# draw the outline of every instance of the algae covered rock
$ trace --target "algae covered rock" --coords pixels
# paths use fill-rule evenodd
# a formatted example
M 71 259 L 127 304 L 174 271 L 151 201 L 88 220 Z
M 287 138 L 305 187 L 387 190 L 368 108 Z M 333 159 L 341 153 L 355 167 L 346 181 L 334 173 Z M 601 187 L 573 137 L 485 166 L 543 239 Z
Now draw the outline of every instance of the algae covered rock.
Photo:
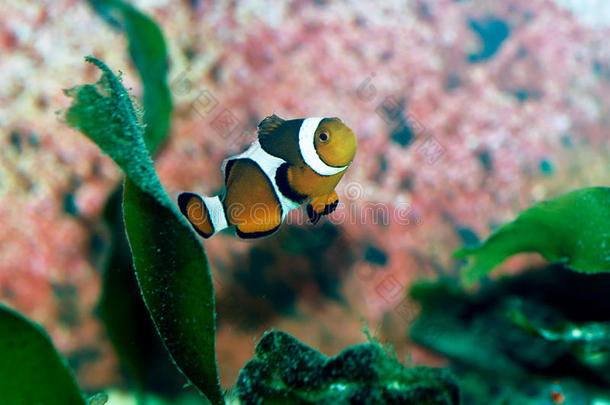
M 235 392 L 244 405 L 267 404 L 352 404 L 375 405 L 392 404 L 415 405 L 459 405 L 459 389 L 455 379 L 448 370 L 423 367 L 407 368 L 394 357 L 390 357 L 380 345 L 375 343 L 360 344 L 348 348 L 336 356 L 330 358 L 300 342 L 290 335 L 280 331 L 272 331 L 266 333 L 256 346 L 256 356 L 247 363 L 240 373 Z

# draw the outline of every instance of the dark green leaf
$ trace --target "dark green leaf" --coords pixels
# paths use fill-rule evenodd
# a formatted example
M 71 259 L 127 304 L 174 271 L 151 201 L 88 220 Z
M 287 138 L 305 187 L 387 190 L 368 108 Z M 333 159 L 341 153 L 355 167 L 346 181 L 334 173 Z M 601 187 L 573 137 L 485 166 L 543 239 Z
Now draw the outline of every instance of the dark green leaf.
M 94 9 L 113 26 L 121 27 L 126 33 L 129 43 L 129 53 L 141 77 L 143 85 L 143 97 L 144 119 L 146 123 L 144 138 L 150 152 L 155 152 L 165 139 L 169 128 L 172 107 L 171 96 L 167 83 L 167 74 L 168 68 L 166 44 L 161 30 L 153 20 L 130 5 L 120 0 L 88 0 Z
M 108 335 L 118 354 L 121 364 L 142 399 L 145 391 L 162 389 L 164 393 L 182 390 L 182 378 L 173 366 L 149 315 L 140 293 L 133 267 L 133 261 L 124 228 L 122 203 L 123 191 L 122 186 L 113 193 L 106 205 L 105 219 L 111 231 L 111 241 L 103 276 L 103 288 L 100 300 L 100 312 Z M 168 67 L 166 45 L 161 31 L 154 21 L 125 2 L 118 0 L 90 0 L 91 4 L 100 15 L 112 25 L 124 31 L 129 43 L 130 56 L 140 76 L 143 86 L 144 128 L 144 138 L 151 153 L 157 152 L 168 132 L 171 108 L 171 97 L 166 80 Z
M 209 274 L 203 248 L 191 231 L 176 219 L 176 214 L 127 179 L 125 184 L 124 207 L 126 227 L 140 286 L 143 292 L 146 303 L 165 343 L 182 370 L 208 397 L 215 404 L 223 403 L 215 362 L 215 312 L 213 296 L 213 288 Z M 201 276 L 208 273 L 208 277 Z
M 85 402 L 72 374 L 65 361 L 56 351 L 49 337 L 42 329 L 14 311 L 0 305 L 0 405 L 35 405 L 39 404 L 50 405 L 84 405 Z
M 90 56 L 87 60 L 100 68 L 104 74 L 97 85 L 85 85 L 68 90 L 67 94 L 75 99 L 65 118 L 68 122 L 86 134 L 117 162 L 127 175 L 124 202 L 125 222 L 134 260 L 136 272 L 144 300 L 161 336 L 177 365 L 189 380 L 202 391 L 213 404 L 224 404 L 223 397 L 219 382 L 215 357 L 215 307 L 212 281 L 203 247 L 189 225 L 165 192 L 156 174 L 142 138 L 142 129 L 128 93 L 104 63 Z
M 483 243 L 473 247 L 466 247 L 456 251 L 455 256 L 459 258 L 471 257 L 472 261 L 463 271 L 463 280 L 468 284 L 474 282 L 510 256 L 518 253 L 529 252 L 537 252 L 549 261 L 562 262 L 575 271 L 590 273 L 610 272 L 610 188 L 596 187 L 577 190 L 538 204 L 522 212 L 516 220 L 503 226 Z
M 102 291 L 99 303 L 99 314 L 104 323 L 108 335 L 119 357 L 122 369 L 125 373 L 138 398 L 138 404 L 145 404 L 148 393 L 158 393 L 168 397 L 183 392 L 184 378 L 174 365 L 156 329 L 145 304 L 135 274 L 131 252 L 125 231 L 123 216 L 123 186 L 111 194 L 104 211 L 104 219 L 108 226 L 110 241 L 106 262 L 100 266 L 104 269 Z

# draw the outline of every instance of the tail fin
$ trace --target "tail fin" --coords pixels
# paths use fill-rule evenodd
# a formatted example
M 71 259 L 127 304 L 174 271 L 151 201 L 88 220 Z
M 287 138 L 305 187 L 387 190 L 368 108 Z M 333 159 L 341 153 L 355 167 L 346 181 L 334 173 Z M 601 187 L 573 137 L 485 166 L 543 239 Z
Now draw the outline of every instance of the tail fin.
M 202 197 L 197 194 L 186 192 L 178 195 L 178 204 L 181 212 L 189 221 L 197 233 L 207 239 L 217 232 L 228 227 L 223 206 L 219 196 L 211 197 Z

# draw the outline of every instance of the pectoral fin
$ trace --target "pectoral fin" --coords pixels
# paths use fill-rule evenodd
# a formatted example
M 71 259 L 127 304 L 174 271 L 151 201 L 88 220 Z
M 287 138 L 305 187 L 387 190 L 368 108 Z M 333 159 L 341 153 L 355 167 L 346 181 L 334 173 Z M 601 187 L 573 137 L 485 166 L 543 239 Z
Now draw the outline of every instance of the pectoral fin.
M 311 223 L 315 225 L 319 220 L 322 216 L 331 214 L 335 210 L 337 206 L 339 201 L 337 193 L 333 190 L 330 194 L 316 197 L 307 204 L 307 213 Z

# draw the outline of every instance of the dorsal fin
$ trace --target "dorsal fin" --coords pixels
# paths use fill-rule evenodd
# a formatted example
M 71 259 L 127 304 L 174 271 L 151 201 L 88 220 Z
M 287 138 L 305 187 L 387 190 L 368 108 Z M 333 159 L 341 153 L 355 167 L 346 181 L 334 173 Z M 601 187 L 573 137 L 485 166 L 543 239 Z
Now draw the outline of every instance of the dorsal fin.
M 274 114 L 271 116 L 269 116 L 262 120 L 258 127 L 258 131 L 259 137 L 263 138 L 271 134 L 286 122 L 285 120 L 281 118 Z
M 301 119 L 285 120 L 274 114 L 265 118 L 259 125 L 258 136 L 258 140 L 262 148 L 268 153 L 274 156 L 282 159 L 294 165 L 298 164 L 301 160 L 299 149 L 298 135 L 300 126 L 303 120 Z

